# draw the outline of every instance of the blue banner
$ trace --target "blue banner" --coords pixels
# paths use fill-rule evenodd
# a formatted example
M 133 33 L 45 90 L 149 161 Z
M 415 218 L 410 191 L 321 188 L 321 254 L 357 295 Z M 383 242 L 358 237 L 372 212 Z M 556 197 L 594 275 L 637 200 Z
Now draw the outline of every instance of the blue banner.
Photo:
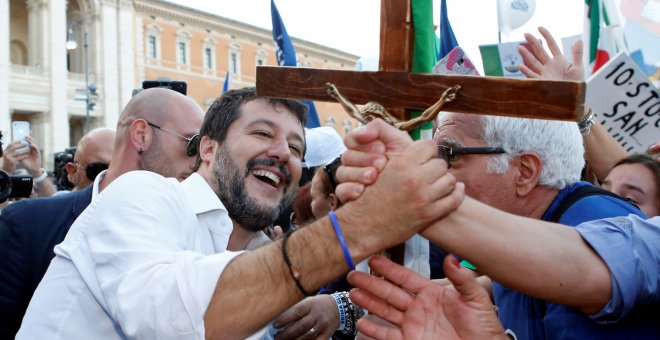
M 453 49 L 459 45 L 453 31 L 450 23 L 448 19 L 447 11 L 446 0 L 441 0 L 440 27 L 440 47 L 438 56 L 438 60 L 443 58 Z
M 288 34 L 273 0 L 271 0 L 271 9 L 273 40 L 274 40 L 277 60 L 279 66 L 297 66 L 296 54 L 291 40 Z
M 223 85 L 222 94 L 226 93 L 228 91 L 229 83 L 229 71 L 227 71 L 226 77 Z
M 291 66 L 296 67 L 297 63 L 295 49 L 289 36 L 275 4 L 274 0 L 271 0 L 271 7 L 272 27 L 273 37 L 278 65 L 283 66 Z M 320 127 L 320 123 L 314 103 L 311 101 L 303 101 L 309 108 L 309 112 L 306 127 L 311 128 Z

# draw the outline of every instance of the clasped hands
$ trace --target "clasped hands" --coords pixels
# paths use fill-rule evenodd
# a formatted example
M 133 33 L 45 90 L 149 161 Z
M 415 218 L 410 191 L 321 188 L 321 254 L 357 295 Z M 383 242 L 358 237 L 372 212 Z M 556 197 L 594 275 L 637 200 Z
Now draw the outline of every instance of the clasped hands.
M 370 261 L 371 269 L 382 277 L 377 277 L 354 271 L 348 275 L 349 282 L 356 287 L 351 293 L 351 300 L 369 311 L 370 315 L 359 321 L 357 326 L 363 337 L 383 339 L 434 338 L 465 339 L 506 338 L 488 294 L 476 281 L 468 269 L 461 267 L 451 254 L 444 261 L 445 272 L 455 289 L 444 287 L 382 257 L 373 257 Z M 343 139 L 348 150 L 342 155 L 342 165 L 336 173 L 340 183 L 335 192 L 344 203 L 355 200 L 362 195 L 366 187 L 373 184 L 391 159 L 413 151 L 437 152 L 437 146 L 429 140 L 413 142 L 409 136 L 381 120 L 376 120 L 350 133 Z M 464 196 L 464 187 L 462 183 L 456 183 L 455 178 L 447 170 L 447 163 L 438 159 L 436 171 L 441 172 L 444 180 L 440 182 L 452 188 L 427 188 L 431 191 L 441 190 L 446 194 L 432 203 L 444 213 L 436 216 L 439 220 L 458 208 Z

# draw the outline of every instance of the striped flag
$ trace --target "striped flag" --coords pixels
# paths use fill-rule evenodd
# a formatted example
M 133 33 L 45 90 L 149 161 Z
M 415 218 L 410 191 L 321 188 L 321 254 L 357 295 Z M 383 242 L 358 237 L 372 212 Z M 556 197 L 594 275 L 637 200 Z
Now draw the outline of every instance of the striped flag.
M 278 65 L 283 66 L 297 66 L 297 60 L 295 50 L 291 40 L 287 32 L 274 1 L 275 0 L 271 0 L 271 5 L 272 31 Z M 320 122 L 313 102 L 304 100 L 304 103 L 309 106 L 309 111 L 306 126 L 308 128 L 320 127 Z
M 589 66 L 584 69 L 588 77 L 608 62 L 618 51 L 625 50 L 625 44 L 616 8 L 610 0 L 585 0 L 585 12 L 583 38 L 586 46 L 585 63 Z

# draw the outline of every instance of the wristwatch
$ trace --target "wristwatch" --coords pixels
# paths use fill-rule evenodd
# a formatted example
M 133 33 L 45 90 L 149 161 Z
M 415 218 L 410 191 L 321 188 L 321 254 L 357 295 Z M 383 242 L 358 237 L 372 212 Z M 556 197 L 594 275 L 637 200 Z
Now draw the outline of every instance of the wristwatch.
M 39 184 L 45 180 L 48 176 L 48 174 L 46 170 L 42 168 L 41 167 L 42 174 L 39 176 L 35 178 L 33 178 L 33 183 L 35 184 Z

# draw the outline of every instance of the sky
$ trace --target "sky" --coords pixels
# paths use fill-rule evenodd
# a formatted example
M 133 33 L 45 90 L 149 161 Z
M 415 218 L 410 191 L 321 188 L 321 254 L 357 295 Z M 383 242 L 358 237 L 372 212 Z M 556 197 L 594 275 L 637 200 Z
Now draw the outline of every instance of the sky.
M 379 53 L 380 0 L 275 0 L 276 4 L 289 35 L 363 57 L 377 58 Z M 459 44 L 466 52 L 477 68 L 483 74 L 478 45 L 493 44 L 498 42 L 498 29 L 496 0 L 447 0 L 447 10 L 449 19 Z M 557 38 L 580 34 L 583 29 L 584 2 L 575 0 L 536 0 L 536 9 L 532 18 L 521 27 L 515 30 L 507 37 L 502 37 L 502 42 L 517 41 L 523 40 L 523 33 L 529 32 L 539 36 L 537 27 L 543 25 Z M 169 1 L 268 29 L 272 28 L 270 12 L 270 0 L 167 0 Z M 435 23 L 439 24 L 440 10 L 440 0 L 434 0 Z

